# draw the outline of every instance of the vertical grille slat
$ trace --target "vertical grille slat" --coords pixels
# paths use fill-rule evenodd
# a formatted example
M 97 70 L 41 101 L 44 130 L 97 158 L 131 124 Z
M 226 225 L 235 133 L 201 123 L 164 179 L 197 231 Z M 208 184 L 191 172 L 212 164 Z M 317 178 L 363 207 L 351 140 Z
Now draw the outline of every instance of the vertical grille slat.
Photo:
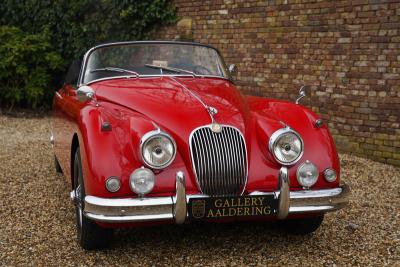
M 213 187 L 212 188 L 209 192 L 212 194 L 215 194 L 215 188 L 218 188 L 222 185 L 219 185 L 219 179 L 214 179 L 217 177 L 221 177 L 221 165 L 220 160 L 219 162 L 221 156 L 220 154 L 220 150 L 218 144 L 219 143 L 215 135 L 211 134 L 212 133 L 208 131 L 207 133 L 212 137 L 209 138 L 212 138 L 212 146 L 210 146 L 210 147 L 212 151 L 213 155 L 215 155 L 213 163 L 216 171 L 212 177 L 209 177 L 212 179 L 213 183 L 212 182 Z
M 223 126 L 221 133 L 214 133 L 208 125 L 194 130 L 190 138 L 190 146 L 193 166 L 198 185 L 202 193 L 212 196 L 219 196 L 240 195 L 244 188 L 247 178 L 247 158 L 245 142 L 242 134 L 236 128 L 229 126 Z
M 236 156 L 236 148 L 234 145 L 234 143 L 232 137 L 232 132 L 230 128 L 228 128 L 227 131 L 227 146 L 231 147 L 230 148 L 230 159 L 232 163 L 231 166 L 237 166 L 235 158 Z M 236 170 L 237 169 L 232 167 L 231 169 L 230 180 L 230 185 L 232 185 L 234 183 L 235 179 L 236 176 L 237 178 Z M 228 189 L 231 190 L 231 189 L 232 188 Z
M 200 170 L 202 175 L 199 177 L 202 179 L 205 188 L 210 188 L 210 183 L 208 179 L 204 179 L 209 176 L 209 172 L 210 160 L 208 156 L 209 154 L 207 150 L 208 146 L 201 145 L 206 143 L 206 139 L 204 134 L 201 132 L 199 132 L 200 137 L 199 144 L 198 144 L 201 149 L 203 149 L 204 155 L 203 153 L 203 158 L 201 159 L 203 163 L 203 168 L 204 169 Z
M 215 151 L 212 151 L 212 145 L 213 141 L 212 136 L 209 135 L 209 133 L 206 133 L 207 141 L 206 145 L 207 143 L 208 154 L 210 158 L 210 163 L 209 168 L 210 170 L 207 176 L 207 178 L 209 182 L 209 190 L 213 190 L 214 186 L 213 176 L 216 175 L 213 170 L 214 170 L 215 162 L 215 161 L 214 157 L 211 157 L 212 153 L 213 155 Z M 218 169 L 217 170 L 218 172 Z
M 235 134 L 233 131 L 229 131 L 230 141 L 231 139 L 231 145 L 233 149 L 233 155 L 234 166 L 239 166 L 239 147 L 232 145 L 235 144 Z M 236 167 L 238 168 L 234 168 L 234 173 L 233 175 L 235 181 L 240 174 L 240 170 L 238 169 L 241 167 Z
M 225 135 L 224 138 L 224 142 L 227 144 L 225 153 L 227 157 L 227 177 L 229 177 L 227 185 L 227 187 L 232 183 L 233 179 L 233 172 L 232 172 L 234 164 L 233 165 L 232 158 L 233 156 L 232 149 L 230 149 L 231 145 L 228 138 L 227 137 L 228 135 Z M 229 190 L 229 188 L 227 188 L 226 187 L 225 192 L 226 194 Z M 228 133 L 229 134 L 229 129 L 227 129 Z
M 222 155 L 224 155 L 223 172 L 223 177 L 228 177 L 228 179 L 222 179 L 223 189 L 222 191 L 225 195 L 229 193 L 228 188 L 228 187 L 230 183 L 230 177 L 229 170 L 232 168 L 229 162 L 229 148 L 226 146 L 222 146 L 222 150 L 221 151 Z M 220 143 L 225 144 L 227 144 L 225 137 L 226 136 L 220 135 L 218 135 L 219 139 L 220 139 Z
M 241 145 L 239 141 L 239 138 L 237 134 L 235 132 L 235 142 L 237 143 L 239 147 L 237 147 L 238 153 L 238 159 L 239 173 L 243 173 L 243 167 L 242 162 L 243 156 L 242 152 L 243 154 L 241 147 L 240 147 Z

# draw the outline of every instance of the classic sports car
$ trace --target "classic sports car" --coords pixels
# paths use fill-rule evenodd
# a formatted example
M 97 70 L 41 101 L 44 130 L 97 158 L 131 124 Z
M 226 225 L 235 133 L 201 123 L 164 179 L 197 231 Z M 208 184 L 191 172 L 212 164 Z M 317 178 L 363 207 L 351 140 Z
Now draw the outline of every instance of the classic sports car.
M 186 42 L 147 41 L 110 43 L 97 46 L 89 50 L 82 59 L 72 63 L 62 88 L 55 93 L 53 106 L 54 116 L 51 142 L 54 146 L 56 170 L 65 174 L 71 184 L 71 198 L 75 204 L 79 243 L 86 249 L 101 248 L 109 243 L 113 228 L 161 223 L 174 223 L 179 224 L 201 220 L 210 222 L 240 220 L 280 220 L 285 230 L 297 234 L 314 232 L 320 225 L 326 212 L 342 208 L 348 201 L 349 187 L 340 183 L 339 159 L 332 138 L 326 125 L 312 112 L 298 103 L 305 93 L 302 89 L 296 103 L 243 95 L 236 89 L 231 77 L 235 72 L 234 64 L 227 68 L 218 50 L 208 45 Z

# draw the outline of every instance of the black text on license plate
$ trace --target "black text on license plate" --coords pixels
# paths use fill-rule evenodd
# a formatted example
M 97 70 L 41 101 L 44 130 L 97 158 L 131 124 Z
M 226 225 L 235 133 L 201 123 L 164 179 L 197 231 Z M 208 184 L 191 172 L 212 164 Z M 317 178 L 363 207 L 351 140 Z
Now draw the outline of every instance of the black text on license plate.
M 217 219 L 233 217 L 267 216 L 270 216 L 276 213 L 277 207 L 277 201 L 273 195 L 260 195 L 258 196 L 223 197 L 197 198 L 190 199 L 188 207 L 189 218 L 194 219 Z

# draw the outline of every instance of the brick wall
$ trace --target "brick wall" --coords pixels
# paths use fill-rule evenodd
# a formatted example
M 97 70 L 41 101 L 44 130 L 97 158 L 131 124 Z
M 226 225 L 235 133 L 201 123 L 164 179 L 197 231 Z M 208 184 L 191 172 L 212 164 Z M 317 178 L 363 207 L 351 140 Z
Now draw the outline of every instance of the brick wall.
M 238 85 L 242 93 L 289 100 L 294 100 L 301 85 L 306 84 L 311 86 L 308 97 L 302 103 L 310 107 L 328 123 L 339 150 L 353 152 L 380 161 L 400 166 L 400 1 L 387 0 L 321 1 L 310 0 L 244 1 L 225 0 L 203 1 L 175 0 L 179 16 L 184 19 L 176 25 L 160 29 L 155 36 L 160 39 L 189 39 L 214 45 L 222 52 L 227 64 L 235 63 L 239 70 L 237 77 Z

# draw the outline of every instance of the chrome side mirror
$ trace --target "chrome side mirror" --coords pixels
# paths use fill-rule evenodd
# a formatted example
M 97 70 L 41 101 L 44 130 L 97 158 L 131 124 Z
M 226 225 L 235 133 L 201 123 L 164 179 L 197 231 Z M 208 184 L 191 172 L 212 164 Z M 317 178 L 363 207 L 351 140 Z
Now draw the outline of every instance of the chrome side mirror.
M 236 75 L 236 74 L 238 70 L 236 65 L 234 64 L 230 64 L 228 69 L 230 73 L 232 76 Z
M 297 104 L 299 104 L 299 102 L 302 98 L 306 96 L 306 92 L 307 86 L 303 85 L 299 90 L 299 95 L 295 102 Z
M 82 86 L 77 89 L 77 97 L 79 101 L 83 103 L 88 101 L 94 98 L 94 90 L 89 86 Z

